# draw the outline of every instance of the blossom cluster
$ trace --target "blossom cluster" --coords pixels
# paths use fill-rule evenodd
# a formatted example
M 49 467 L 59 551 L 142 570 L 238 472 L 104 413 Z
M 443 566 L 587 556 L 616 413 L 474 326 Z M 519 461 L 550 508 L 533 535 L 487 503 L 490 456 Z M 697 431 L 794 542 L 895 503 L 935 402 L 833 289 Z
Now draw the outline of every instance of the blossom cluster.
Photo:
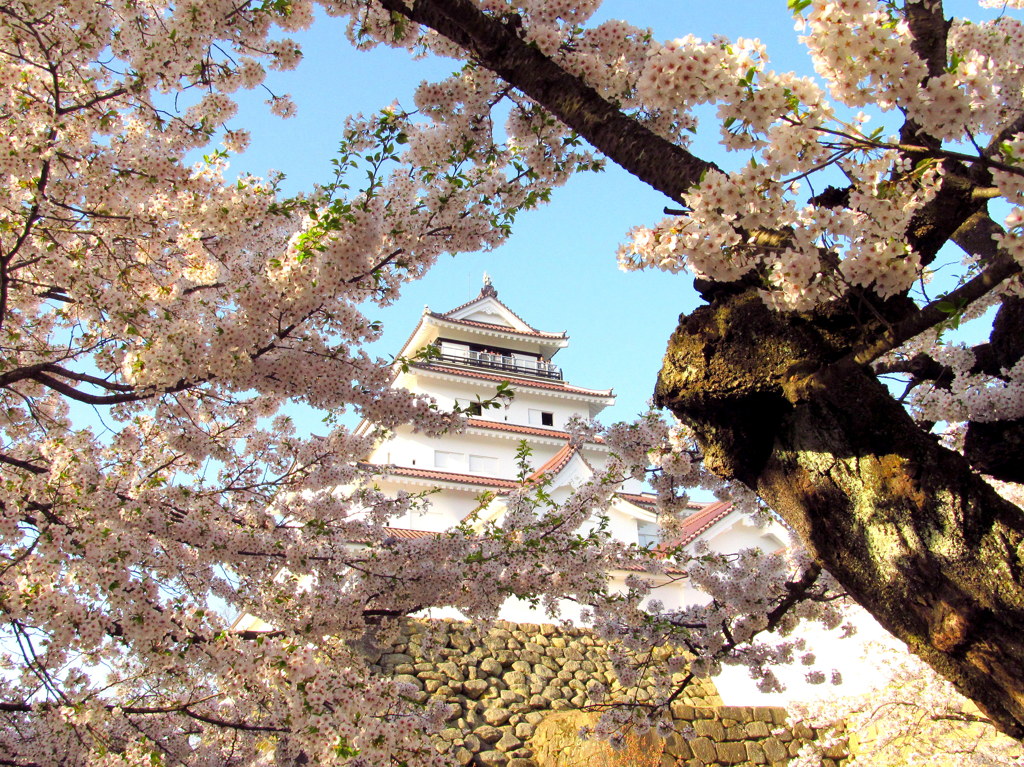
M 314 3 L 13 1 L 0 12 L 0 463 L 0 624 L 2 761 L 17 763 L 174 763 L 215 764 L 318 762 L 440 764 L 426 737 L 444 724 L 445 710 L 414 706 L 401 684 L 373 675 L 366 655 L 394 629 L 392 618 L 431 606 L 451 606 L 484 621 L 512 594 L 538 600 L 555 614 L 562 597 L 586 604 L 599 631 L 641 654 L 672 641 L 696 653 L 693 672 L 712 675 L 723 663 L 746 663 L 767 690 L 778 686 L 770 665 L 802 657 L 798 640 L 760 641 L 769 628 L 788 635 L 799 618 L 840 623 L 826 575 L 806 588 L 806 599 L 779 615 L 774 610 L 811 566 L 802 553 L 660 556 L 611 542 L 599 519 L 620 481 L 650 476 L 667 530 L 686 507 L 688 488 L 704 487 L 763 517 L 750 490 L 712 478 L 686 430 L 649 417 L 604 434 L 613 456 L 604 475 L 555 505 L 537 482 L 510 495 L 505 518 L 422 539 L 395 540 L 386 525 L 424 499 L 383 496 L 359 467 L 377 431 L 409 424 L 435 435 L 459 427 L 459 417 L 394 386 L 391 366 L 361 349 L 382 332 L 359 307 L 390 304 L 443 254 L 494 248 L 507 238 L 515 219 L 576 173 L 601 164 L 549 111 L 474 63 L 416 91 L 414 112 L 395 106 L 345 122 L 337 176 L 307 194 L 286 200 L 275 177 L 228 180 L 228 161 L 249 142 L 232 95 L 302 61 L 291 35 L 313 23 Z M 906 20 L 887 2 L 815 0 L 802 24 L 820 81 L 770 70 L 766 47 L 756 40 L 654 42 L 649 32 L 615 20 L 588 27 L 599 2 L 479 0 L 479 9 L 517 25 L 522 38 L 659 135 L 682 144 L 699 123 L 694 108 L 717 105 L 724 147 L 745 159 L 735 171 L 711 171 L 679 201 L 687 211 L 634 232 L 619 256 L 625 266 L 689 271 L 720 282 L 757 274 L 765 300 L 780 310 L 804 310 L 868 289 L 883 297 L 902 295 L 922 276 L 923 262 L 903 232 L 947 179 L 953 150 L 913 163 L 898 139 L 871 132 L 847 108 L 899 109 L 945 146 L 997 136 L 1000 162 L 989 169 L 993 190 L 1013 207 L 998 246 L 1024 263 L 1024 182 L 1018 168 L 1024 140 L 1007 134 L 1021 108 L 1024 27 L 1012 18 L 950 27 L 946 72 L 927 78 Z M 974 372 L 971 352 L 951 345 L 933 353 L 954 372 L 950 387 L 916 394 L 919 413 L 937 418 L 1003 419 L 1024 415 L 1022 362 L 988 378 Z M 324 11 L 347 18 L 350 41 L 464 58 L 457 45 L 367 0 L 326 0 Z M 650 601 L 655 577 L 672 580 L 681 570 L 707 593 L 706 602 L 675 611 Z M 850 187 L 842 207 L 813 204 L 800 189 L 840 173 Z M 625 565 L 641 569 L 625 595 L 608 594 L 606 572 Z M 291 420 L 298 407 L 326 412 L 324 434 L 308 434 Z M 231 629 L 235 613 L 256 614 L 274 629 L 259 634 Z M 334 412 L 355 409 L 372 426 L 357 433 L 337 425 Z M 286 95 L 271 94 L 269 111 L 287 118 L 296 108 Z M 679 656 L 667 659 L 660 700 L 668 700 Z M 624 655 L 618 667 L 624 684 L 636 677 Z

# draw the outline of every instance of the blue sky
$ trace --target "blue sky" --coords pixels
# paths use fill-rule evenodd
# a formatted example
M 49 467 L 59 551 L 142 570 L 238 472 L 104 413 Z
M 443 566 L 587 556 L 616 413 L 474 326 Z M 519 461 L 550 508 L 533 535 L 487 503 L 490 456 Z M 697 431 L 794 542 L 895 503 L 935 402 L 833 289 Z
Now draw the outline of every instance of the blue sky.
M 692 310 L 698 302 L 690 276 L 656 272 L 626 273 L 619 271 L 613 254 L 631 226 L 659 221 L 667 199 L 612 165 L 605 173 L 578 176 L 565 188 L 555 191 L 551 204 L 520 216 L 510 241 L 495 251 L 443 259 L 423 280 L 408 287 L 396 306 L 367 312 L 384 323 L 385 336 L 372 350 L 382 356 L 397 352 L 426 305 L 443 312 L 478 294 L 484 270 L 490 274 L 502 300 L 536 328 L 570 333 L 571 345 L 556 358 L 571 383 L 596 388 L 614 387 L 619 402 L 606 412 L 605 422 L 631 418 L 644 409 L 651 395 L 665 345 L 680 313 Z M 287 174 L 286 192 L 296 192 L 328 178 L 345 116 L 357 112 L 372 113 L 396 100 L 411 106 L 413 89 L 422 80 L 444 77 L 459 65 L 451 60 L 413 61 L 406 53 L 388 49 L 360 52 L 349 47 L 337 20 L 323 18 L 299 37 L 306 56 L 297 71 L 273 74 L 267 83 L 279 96 L 289 92 L 298 106 L 298 116 L 287 121 L 272 117 L 262 103 L 267 93 L 239 94 L 242 108 L 235 126 L 250 129 L 254 141 L 244 156 L 232 160 L 233 169 L 263 175 L 270 167 Z M 760 38 L 767 43 L 772 67 L 812 74 L 810 63 L 800 47 L 784 0 L 737 0 L 715 4 L 685 0 L 608 0 L 596 19 L 624 18 L 640 26 L 651 26 L 657 39 L 670 39 L 692 33 L 705 39 L 717 34 Z M 709 121 L 695 143 L 696 153 L 728 165 L 715 145 L 717 130 Z M 947 2 L 946 9 L 978 15 L 975 4 L 965 1 Z

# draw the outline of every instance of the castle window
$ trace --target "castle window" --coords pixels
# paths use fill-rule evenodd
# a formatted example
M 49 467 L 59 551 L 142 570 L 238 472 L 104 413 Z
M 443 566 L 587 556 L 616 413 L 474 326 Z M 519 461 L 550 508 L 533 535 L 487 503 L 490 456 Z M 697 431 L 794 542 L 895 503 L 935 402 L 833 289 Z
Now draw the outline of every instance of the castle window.
M 462 453 L 436 450 L 434 456 L 434 466 L 437 468 L 463 472 L 466 468 L 466 455 Z
M 481 402 L 478 400 L 471 400 L 463 398 L 455 398 L 455 406 L 465 415 L 473 417 L 481 417 L 483 409 Z
M 476 474 L 495 475 L 498 473 L 498 460 L 496 457 L 473 455 L 469 455 L 469 471 Z
M 638 542 L 640 546 L 647 547 L 656 545 L 659 541 L 660 537 L 660 533 L 658 525 L 652 522 L 641 521 L 637 521 Z
M 552 412 L 530 409 L 528 412 L 528 421 L 530 425 L 550 426 L 554 426 L 554 415 Z

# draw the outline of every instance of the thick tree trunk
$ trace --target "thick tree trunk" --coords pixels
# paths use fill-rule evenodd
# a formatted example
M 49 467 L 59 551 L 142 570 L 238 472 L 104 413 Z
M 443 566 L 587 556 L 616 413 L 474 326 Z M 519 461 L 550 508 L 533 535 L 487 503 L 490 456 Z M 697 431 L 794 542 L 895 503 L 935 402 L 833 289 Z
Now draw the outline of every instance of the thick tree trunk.
M 1024 512 L 1000 497 L 972 471 L 963 457 L 946 449 L 921 430 L 868 370 L 836 363 L 844 346 L 842 329 L 828 331 L 828 318 L 773 313 L 751 292 L 720 299 L 684 318 L 670 341 L 655 398 L 695 429 L 712 471 L 745 482 L 794 527 L 813 554 L 882 625 L 975 701 L 1007 734 L 1024 739 Z

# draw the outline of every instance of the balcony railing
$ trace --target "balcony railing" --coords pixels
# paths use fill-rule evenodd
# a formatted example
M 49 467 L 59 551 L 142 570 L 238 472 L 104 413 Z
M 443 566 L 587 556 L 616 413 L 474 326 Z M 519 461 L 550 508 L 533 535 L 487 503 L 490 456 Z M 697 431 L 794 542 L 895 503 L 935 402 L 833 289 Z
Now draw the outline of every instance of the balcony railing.
M 525 375 L 557 380 L 562 380 L 562 373 L 559 367 L 540 360 L 525 360 L 506 355 L 481 352 L 469 351 L 464 354 L 457 354 L 443 353 L 434 358 L 438 361 L 463 365 L 471 367 L 502 371 L 518 375 Z

